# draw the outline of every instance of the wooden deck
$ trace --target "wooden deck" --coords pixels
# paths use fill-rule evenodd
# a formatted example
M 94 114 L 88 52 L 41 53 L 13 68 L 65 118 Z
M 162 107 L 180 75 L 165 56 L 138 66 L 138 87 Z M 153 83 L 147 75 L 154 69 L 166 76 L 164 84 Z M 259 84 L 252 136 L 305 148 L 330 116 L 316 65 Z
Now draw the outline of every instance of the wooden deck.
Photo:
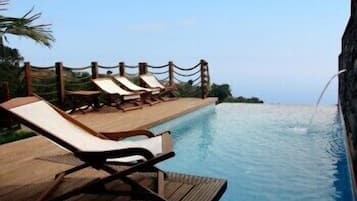
M 48 156 L 60 154 L 65 154 L 65 152 L 57 146 L 49 142 L 41 136 L 37 136 L 31 138 L 3 145 L 0 146 L 0 200 L 8 201 L 17 200 L 35 200 L 53 181 L 54 174 L 69 168 L 75 164 L 67 163 L 56 163 L 38 159 Z M 145 107 L 143 110 L 131 111 L 125 113 L 109 108 L 105 108 L 99 112 L 92 112 L 84 114 L 76 114 L 75 117 L 89 126 L 96 130 L 104 130 L 108 131 L 117 130 L 123 130 L 136 128 L 149 127 L 211 103 L 215 99 L 198 100 L 200 99 L 180 99 L 176 101 L 162 103 L 151 107 Z M 202 200 L 218 200 L 225 191 L 227 185 L 226 180 L 173 173 L 168 173 L 168 177 L 165 180 L 165 197 L 169 200 L 183 200 L 187 201 Z M 85 183 L 94 178 L 106 176 L 104 172 L 95 170 L 89 168 L 66 177 L 64 182 L 59 187 L 54 194 L 61 193 Z M 90 200 L 104 201 L 105 200 L 116 201 L 133 200 L 129 197 L 113 195 L 82 194 L 70 199 L 71 201 Z M 137 174 L 132 177 L 145 186 L 152 187 L 153 183 L 153 178 L 149 175 Z M 129 188 L 118 181 L 111 183 L 110 188 Z
M 102 108 L 97 112 L 92 112 L 83 114 L 79 112 L 72 115 L 73 117 L 97 131 L 115 131 L 128 130 L 138 128 L 149 128 L 156 125 L 187 113 L 197 109 L 204 106 L 215 103 L 217 99 L 215 98 L 197 99 L 199 98 L 181 98 L 174 101 L 163 102 L 152 106 L 145 105 L 144 109 L 139 109 L 131 111 L 123 112 L 113 107 L 106 107 Z

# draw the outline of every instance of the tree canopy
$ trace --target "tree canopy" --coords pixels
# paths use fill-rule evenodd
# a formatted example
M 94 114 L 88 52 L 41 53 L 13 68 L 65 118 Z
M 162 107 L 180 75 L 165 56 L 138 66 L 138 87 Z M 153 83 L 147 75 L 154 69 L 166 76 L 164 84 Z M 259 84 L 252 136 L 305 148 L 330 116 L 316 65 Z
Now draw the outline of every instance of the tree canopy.
M 217 97 L 218 98 L 218 102 L 222 102 L 227 98 L 232 96 L 230 86 L 229 84 L 223 84 L 219 85 L 214 83 L 211 86 L 211 90 L 209 94 L 209 96 Z

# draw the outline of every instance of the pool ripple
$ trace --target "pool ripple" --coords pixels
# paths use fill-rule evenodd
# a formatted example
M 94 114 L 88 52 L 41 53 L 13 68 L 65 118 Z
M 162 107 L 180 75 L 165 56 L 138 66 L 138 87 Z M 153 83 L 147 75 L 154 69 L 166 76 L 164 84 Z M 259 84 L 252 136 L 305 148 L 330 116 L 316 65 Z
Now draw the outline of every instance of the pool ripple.
M 242 200 L 246 201 L 259 200 L 352 200 L 352 195 L 343 138 L 341 130 L 341 125 L 338 118 L 336 107 L 321 107 L 309 128 L 309 120 L 315 108 L 308 106 L 288 106 L 241 104 L 221 104 L 215 107 L 211 106 L 161 125 L 151 129 L 154 131 L 171 130 L 174 138 L 174 148 L 177 156 L 162 165 L 162 168 L 170 170 L 205 176 L 213 176 L 228 179 L 228 188 L 222 200 L 231 201 Z

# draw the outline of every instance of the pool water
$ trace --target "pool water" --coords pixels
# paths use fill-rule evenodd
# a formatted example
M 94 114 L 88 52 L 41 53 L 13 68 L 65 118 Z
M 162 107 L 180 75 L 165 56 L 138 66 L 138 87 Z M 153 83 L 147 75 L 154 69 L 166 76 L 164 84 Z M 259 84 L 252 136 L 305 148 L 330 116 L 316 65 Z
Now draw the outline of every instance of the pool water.
M 340 118 L 336 106 L 320 106 L 310 126 L 309 125 L 310 119 L 315 110 L 313 106 L 290 106 L 259 104 L 228 104 L 211 105 L 150 129 L 155 132 L 170 130 L 174 139 L 174 149 L 176 153 L 175 157 L 160 164 L 161 168 L 172 171 L 205 176 L 224 178 L 228 180 L 228 187 L 221 200 L 227 201 L 276 200 L 304 200 L 308 201 L 319 200 L 330 201 L 355 200 L 351 188 L 351 180 L 347 163 L 345 144 Z

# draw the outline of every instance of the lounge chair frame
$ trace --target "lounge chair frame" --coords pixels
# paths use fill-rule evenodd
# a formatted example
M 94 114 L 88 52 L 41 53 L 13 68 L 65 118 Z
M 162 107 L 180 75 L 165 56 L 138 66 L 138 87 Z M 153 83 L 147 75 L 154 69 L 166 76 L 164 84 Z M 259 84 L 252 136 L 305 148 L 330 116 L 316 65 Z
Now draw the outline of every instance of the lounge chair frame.
M 63 200 L 82 193 L 113 193 L 106 190 L 104 185 L 117 179 L 119 179 L 128 184 L 139 191 L 121 192 L 114 192 L 116 193 L 126 195 L 138 196 L 142 199 L 162 201 L 166 200 L 161 193 L 163 193 L 163 184 L 162 175 L 165 173 L 154 165 L 175 155 L 171 148 L 171 142 L 169 136 L 166 134 L 161 134 L 163 143 L 162 154 L 155 156 L 149 151 L 143 148 L 128 148 L 116 150 L 95 152 L 81 151 L 74 146 L 52 134 L 39 126 L 30 122 L 9 110 L 18 106 L 32 103 L 41 100 L 41 98 L 32 96 L 34 97 L 17 98 L 0 104 L 0 110 L 4 110 L 23 124 L 42 135 L 63 147 L 72 152 L 74 156 L 80 159 L 84 163 L 57 174 L 53 185 L 40 196 L 39 200 L 48 200 L 49 195 L 61 182 L 66 175 L 70 174 L 89 167 L 107 172 L 110 175 L 101 179 L 96 179 L 84 185 L 49 200 L 54 201 Z M 64 118 L 93 135 L 103 139 L 118 140 L 128 137 L 136 136 L 140 135 L 148 137 L 154 137 L 154 134 L 147 130 L 135 130 L 120 132 L 107 132 L 99 133 L 89 128 L 80 122 L 74 119 L 66 113 L 49 103 L 48 104 L 53 108 Z M 146 172 L 148 171 L 152 171 L 157 173 L 158 183 L 156 192 L 136 182 L 127 176 L 136 172 Z M 129 164 L 128 168 L 121 171 L 118 171 L 111 167 L 109 162 L 106 161 L 107 159 L 125 157 L 135 155 L 139 155 L 145 158 L 145 161 L 139 161 L 135 163 Z

